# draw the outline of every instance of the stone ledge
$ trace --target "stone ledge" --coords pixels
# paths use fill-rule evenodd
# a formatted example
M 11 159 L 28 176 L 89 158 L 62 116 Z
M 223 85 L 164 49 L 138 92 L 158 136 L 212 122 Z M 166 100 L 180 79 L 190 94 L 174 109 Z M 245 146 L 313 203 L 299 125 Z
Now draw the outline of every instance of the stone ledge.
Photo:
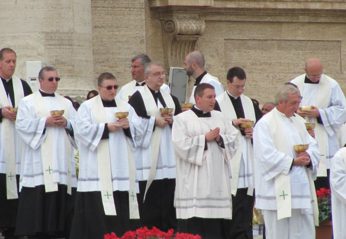
M 337 1 L 331 0 L 269 0 L 264 1 L 256 0 L 149 0 L 149 6 L 152 8 L 179 8 L 184 7 L 187 11 L 186 7 L 213 9 L 217 9 L 220 8 L 224 10 L 229 9 L 300 9 L 305 10 L 309 9 L 313 10 L 346 10 L 346 2 L 342 0 Z

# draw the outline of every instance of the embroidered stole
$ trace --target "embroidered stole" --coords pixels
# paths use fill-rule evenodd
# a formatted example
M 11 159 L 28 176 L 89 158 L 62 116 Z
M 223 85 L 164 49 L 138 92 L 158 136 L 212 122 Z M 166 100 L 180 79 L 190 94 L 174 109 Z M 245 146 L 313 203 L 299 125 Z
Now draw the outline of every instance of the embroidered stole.
M 277 207 L 277 219 L 279 220 L 284 218 L 291 217 L 291 211 L 292 207 L 291 202 L 291 189 L 290 176 L 287 174 L 279 174 L 275 179 L 275 192 Z M 275 108 L 274 108 L 270 118 L 269 119 L 269 124 L 271 125 L 270 132 L 273 138 L 274 143 L 276 148 L 280 151 L 286 154 L 291 154 L 293 145 L 286 144 L 289 142 L 280 134 L 280 130 L 286 126 L 282 122 L 282 117 L 280 112 Z M 306 172 L 308 177 L 310 188 L 310 193 L 312 197 L 312 207 L 314 214 L 314 221 L 318 226 L 318 209 L 317 200 L 314 183 L 312 177 L 312 171 L 306 168 Z M 303 123 L 303 119 L 297 115 L 296 117 L 292 117 L 290 118 L 298 132 L 301 140 L 300 144 L 305 144 L 305 138 L 303 132 L 307 131 Z
M 40 148 L 41 152 L 41 156 L 43 169 L 43 176 L 44 180 L 45 192 L 51 192 L 58 191 L 58 184 L 59 180 L 54 178 L 54 173 L 60 173 L 58 163 L 56 160 L 53 160 L 54 145 L 56 145 L 56 138 L 54 137 L 54 133 L 57 129 L 53 127 L 46 127 L 45 138 Z M 70 160 L 73 149 L 66 132 L 64 132 L 63 137 L 63 141 L 65 145 L 65 155 L 67 166 L 67 181 L 68 193 L 71 194 L 71 177 L 72 179 L 71 164 L 72 163 Z M 39 117 L 46 117 L 50 116 L 50 112 L 52 109 L 49 108 L 47 104 L 45 104 L 41 95 L 39 91 L 34 93 L 34 103 L 36 112 Z M 65 98 L 59 94 L 55 93 L 55 98 L 60 108 L 54 110 L 64 110 L 64 115 L 68 115 L 68 109 L 65 103 Z
M 251 140 L 240 134 L 240 148 L 234 156 L 231 161 L 231 175 L 232 173 L 231 185 L 232 195 L 236 195 L 238 185 L 240 165 L 243 153 L 243 149 L 247 151 L 248 163 L 244 162 L 246 168 L 246 165 L 252 167 L 252 173 L 253 171 L 253 150 Z M 230 122 L 234 119 L 238 119 L 233 105 L 226 90 L 218 99 L 218 102 L 221 110 L 224 115 Z M 255 123 L 256 118 L 252 100 L 248 97 L 244 95 L 240 96 L 245 116 L 246 120 L 247 119 L 253 120 Z M 253 196 L 254 183 L 253 181 L 249 182 L 248 190 L 247 194 Z
M 162 130 L 160 127 L 156 127 L 152 135 L 150 147 L 151 147 L 151 153 L 150 157 L 151 161 L 151 165 L 148 178 L 147 180 L 146 187 L 143 200 L 145 201 L 146 195 L 147 192 L 156 175 L 157 165 L 159 155 L 160 143 Z M 156 116 L 160 116 L 160 112 L 159 107 L 160 103 L 159 100 L 157 105 L 151 92 L 148 86 L 144 86 L 140 92 L 148 115 L 156 117 Z M 163 98 L 168 108 L 172 108 L 174 109 L 172 113 L 174 116 L 175 109 L 175 105 L 173 100 L 170 94 L 166 93 L 167 92 L 160 91 Z
M 4 159 L 6 163 L 6 191 L 7 199 L 16 199 L 18 198 L 16 178 L 16 154 L 18 154 L 15 149 L 16 142 L 15 141 L 15 126 L 13 122 L 3 117 L 2 124 L 1 137 L 6 144 L 3 149 L 4 155 Z M 17 77 L 13 77 L 12 81 L 16 106 L 19 102 L 24 96 L 24 92 L 21 80 Z M 1 103 L 0 107 L 8 106 L 15 107 L 12 103 L 6 92 L 2 82 L 0 84 L 0 103 Z
M 317 123 L 316 117 L 312 119 L 308 119 L 312 121 L 311 122 L 315 123 L 315 132 L 316 140 L 318 144 L 321 157 L 318 169 L 317 176 L 327 177 L 327 167 L 326 162 L 329 154 L 328 135 L 325 129 L 322 124 Z M 327 80 L 323 74 L 319 83 L 318 94 L 314 95 L 315 106 L 319 108 L 327 108 L 330 99 L 331 93 L 331 86 L 329 83 L 328 78 Z M 299 80 L 295 82 L 300 90 L 300 91 L 303 96 L 304 89 L 308 84 L 304 84 L 305 74 L 304 77 L 300 78 Z

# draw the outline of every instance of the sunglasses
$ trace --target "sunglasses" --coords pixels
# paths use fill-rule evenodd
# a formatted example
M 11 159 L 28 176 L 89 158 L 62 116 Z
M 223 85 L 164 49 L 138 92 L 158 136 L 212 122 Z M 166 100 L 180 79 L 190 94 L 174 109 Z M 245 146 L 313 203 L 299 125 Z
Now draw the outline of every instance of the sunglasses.
M 60 81 L 60 77 L 50 77 L 49 76 L 48 81 L 52 82 L 54 79 L 56 82 Z
M 113 89 L 117 90 L 118 89 L 118 85 L 111 85 L 103 87 L 104 88 L 106 88 L 108 90 L 112 90 Z

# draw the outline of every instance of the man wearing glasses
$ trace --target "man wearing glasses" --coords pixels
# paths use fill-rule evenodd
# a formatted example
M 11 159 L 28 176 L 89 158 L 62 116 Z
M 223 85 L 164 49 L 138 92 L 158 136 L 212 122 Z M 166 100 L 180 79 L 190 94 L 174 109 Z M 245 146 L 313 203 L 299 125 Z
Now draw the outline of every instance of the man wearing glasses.
M 162 90 L 161 87 L 165 80 L 165 72 L 163 66 L 155 63 L 151 63 L 145 67 L 145 79 L 146 85 L 140 90 L 133 94 L 128 103 L 135 109 L 138 116 L 149 120 L 150 124 L 144 133 L 144 137 L 138 137 L 134 136 L 137 146 L 135 153 L 137 172 L 137 178 L 140 187 L 139 202 L 140 216 L 143 226 L 151 227 L 155 226 L 160 229 L 166 231 L 171 228 L 176 228 L 176 218 L 175 209 L 173 205 L 176 173 L 176 165 L 171 137 L 171 128 L 173 121 L 173 116 L 181 112 L 180 105 L 177 98 Z
M 72 188 L 76 188 L 76 179 L 73 147 L 75 146 L 73 130 L 73 126 L 76 113 L 71 101 L 56 93 L 60 79 L 57 71 L 54 67 L 46 66 L 41 69 L 38 76 L 40 87 L 38 91 L 22 99 L 19 104 L 16 125 L 17 132 L 24 142 L 21 170 L 20 192 L 17 217 L 16 232 L 17 236 L 29 236 L 29 238 L 45 238 L 68 237 L 70 228 L 73 205 L 72 196 Z
M 1 76 L 0 88 L 0 168 L 0 230 L 5 238 L 13 238 L 16 219 L 18 200 L 18 188 L 20 168 L 20 148 L 21 142 L 15 131 L 16 109 L 20 100 L 25 96 L 31 94 L 32 92 L 29 86 L 25 81 L 13 76 L 16 66 L 16 55 L 15 51 L 9 48 L 4 48 L 0 50 L 0 78 Z
M 252 225 L 254 198 L 254 161 L 252 140 L 253 128 L 253 124 L 261 118 L 262 114 L 257 104 L 254 102 L 247 96 L 243 94 L 245 89 L 246 79 L 245 71 L 239 67 L 233 67 L 228 70 L 227 77 L 227 90 L 217 98 L 217 102 L 216 109 L 221 111 L 225 117 L 229 120 L 229 123 L 234 125 L 241 133 L 240 141 L 242 146 L 241 153 L 236 155 L 231 161 L 232 178 L 231 182 L 232 194 L 232 217 L 230 229 L 231 234 L 230 238 L 238 239 L 243 238 L 253 238 L 252 233 Z
M 317 179 L 315 182 L 317 188 L 324 187 L 329 187 L 329 180 L 326 174 L 329 174 L 330 160 L 341 146 L 339 145 L 336 133 L 339 131 L 342 125 L 346 120 L 346 100 L 341 88 L 336 80 L 323 73 L 323 66 L 319 58 L 309 58 L 305 64 L 305 73 L 295 78 L 291 82 L 296 85 L 297 85 L 303 97 L 298 110 L 297 113 L 306 119 L 307 121 L 315 123 L 315 137 L 318 143 L 321 154 L 321 158 L 318 170 Z

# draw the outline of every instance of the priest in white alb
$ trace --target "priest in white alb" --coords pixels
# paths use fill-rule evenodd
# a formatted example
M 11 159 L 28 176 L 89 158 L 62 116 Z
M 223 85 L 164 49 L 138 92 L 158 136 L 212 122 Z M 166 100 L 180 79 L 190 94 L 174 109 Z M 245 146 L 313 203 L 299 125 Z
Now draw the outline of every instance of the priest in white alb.
M 231 238 L 229 234 L 229 224 L 232 217 L 231 176 L 231 161 L 239 150 L 239 133 L 225 116 L 221 112 L 213 110 L 216 102 L 216 94 L 213 86 L 206 83 L 201 83 L 196 88 L 194 93 L 196 104 L 193 108 L 182 113 L 175 117 L 172 132 L 172 138 L 175 150 L 177 170 L 176 186 L 174 204 L 176 209 L 178 222 L 178 231 L 199 234 L 202 238 L 209 239 L 214 239 Z
M 138 185 L 136 182 L 136 171 L 133 150 L 132 136 L 134 131 L 132 125 L 133 121 L 140 120 L 144 126 L 147 120 L 141 120 L 129 104 L 125 103 L 120 100 L 115 100 L 116 92 L 118 87 L 116 79 L 114 75 L 108 72 L 103 72 L 98 78 L 98 90 L 99 94 L 91 99 L 84 102 L 79 108 L 76 123 L 76 137 L 79 148 L 79 172 L 75 211 L 70 239 L 88 239 L 103 238 L 104 234 L 113 232 L 120 237 L 128 230 L 136 229 L 139 225 L 139 214 L 136 194 L 138 191 Z
M 141 222 L 143 226 L 152 227 L 154 226 L 166 232 L 170 228 L 176 229 L 176 216 L 173 204 L 176 172 L 176 165 L 171 137 L 171 128 L 173 120 L 173 116 L 181 112 L 180 105 L 178 99 L 165 91 L 161 88 L 165 80 L 165 71 L 162 65 L 155 63 L 149 63 L 145 69 L 145 81 L 146 85 L 140 90 L 134 93 L 130 98 L 129 103 L 135 110 L 138 116 L 149 121 L 149 125 L 135 125 L 136 130 L 134 134 L 134 139 L 136 144 L 135 155 L 137 174 L 137 179 L 139 182 L 140 192 L 138 196 L 140 212 Z M 141 133 L 136 133 L 138 129 Z
M 344 239 L 346 235 L 346 226 L 345 228 L 346 222 L 346 148 L 344 147 L 337 152 L 332 160 L 331 165 L 331 169 L 330 180 L 332 196 L 332 212 L 333 234 L 333 239 Z
M 13 75 L 15 71 L 17 55 L 15 51 L 9 48 L 4 48 L 0 50 L 0 115 L 0 233 L 6 238 L 13 238 L 15 229 L 18 200 L 18 191 L 20 168 L 20 164 L 22 148 L 22 143 L 15 130 L 16 110 L 20 100 L 24 97 L 32 93 L 31 89 L 27 82 L 18 78 Z
M 315 227 L 318 223 L 318 212 L 316 195 L 313 180 L 316 175 L 319 159 L 319 153 L 316 141 L 309 134 L 305 127 L 304 119 L 295 113 L 297 110 L 301 101 L 301 96 L 298 88 L 291 84 L 287 84 L 279 88 L 275 98 L 277 106 L 258 121 L 254 129 L 253 142 L 254 140 L 255 186 L 256 200 L 255 207 L 261 210 L 263 215 L 266 228 L 266 239 L 315 239 Z
M 144 54 L 140 54 L 135 56 L 131 59 L 131 72 L 132 80 L 122 86 L 116 96 L 116 100 L 121 100 L 127 103 L 130 98 L 136 91 L 141 89 L 146 84 L 145 79 L 145 73 L 144 73 L 146 65 L 148 65 L 151 61 L 151 60 L 148 55 Z M 170 92 L 170 87 L 166 84 L 162 84 L 161 89 L 162 90 L 168 93 Z
M 254 193 L 253 145 L 252 144 L 253 125 L 261 118 L 262 114 L 259 106 L 252 101 L 249 97 L 244 94 L 245 86 L 247 80 L 245 71 L 239 67 L 231 67 L 227 73 L 227 89 L 224 93 L 217 97 L 217 103 L 215 109 L 220 110 L 229 121 L 229 123 L 234 125 L 241 133 L 240 139 L 242 147 L 241 153 L 232 158 L 231 162 L 232 176 L 232 194 L 233 214 L 230 227 L 231 237 L 235 239 L 242 238 L 252 238 L 253 205 L 255 200 Z
M 339 144 L 337 132 L 340 131 L 343 124 L 346 120 L 346 100 L 343 92 L 338 82 L 327 75 L 323 73 L 323 66 L 319 58 L 309 58 L 305 64 L 305 73 L 297 77 L 290 82 L 298 86 L 303 97 L 298 110 L 298 114 L 305 118 L 316 125 L 314 130 L 316 139 L 318 143 L 321 156 L 321 160 L 319 166 L 316 183 L 316 188 L 325 187 L 329 188 L 329 179 L 327 176 L 327 171 L 330 167 L 330 161 L 339 148 L 343 146 Z
M 56 92 L 60 78 L 56 69 L 50 66 L 45 66 L 40 70 L 38 78 L 39 78 L 40 90 L 22 99 L 19 104 L 16 122 L 16 128 L 18 133 L 24 142 L 24 150 L 22 156 L 22 161 L 20 177 L 20 190 L 16 230 L 17 236 L 25 236 L 41 238 L 45 238 L 68 237 L 69 235 L 74 203 L 72 193 L 75 189 L 77 183 L 76 178 L 74 158 L 74 147 L 75 145 L 73 128 L 76 112 L 71 102 L 67 99 Z

